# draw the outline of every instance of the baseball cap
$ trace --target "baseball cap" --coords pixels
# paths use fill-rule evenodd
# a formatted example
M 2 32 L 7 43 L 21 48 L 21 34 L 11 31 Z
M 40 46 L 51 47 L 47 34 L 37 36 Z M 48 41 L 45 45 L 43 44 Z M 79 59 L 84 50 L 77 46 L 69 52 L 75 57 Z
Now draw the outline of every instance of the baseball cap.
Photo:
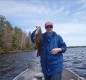
M 50 26 L 52 26 L 53 29 L 53 23 L 49 21 L 45 23 L 45 27 Z

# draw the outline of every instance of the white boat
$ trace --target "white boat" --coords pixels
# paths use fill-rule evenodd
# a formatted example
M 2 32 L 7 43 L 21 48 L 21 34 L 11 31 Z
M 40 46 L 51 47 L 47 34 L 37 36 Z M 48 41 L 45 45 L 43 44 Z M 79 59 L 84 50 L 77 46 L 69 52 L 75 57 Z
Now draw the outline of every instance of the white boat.
M 44 80 L 44 77 L 41 71 L 33 70 L 35 69 L 29 69 L 28 67 L 28 69 L 24 71 L 12 80 Z M 85 79 L 81 77 L 72 71 L 68 69 L 64 68 L 63 72 L 62 73 L 62 80 L 85 80 Z

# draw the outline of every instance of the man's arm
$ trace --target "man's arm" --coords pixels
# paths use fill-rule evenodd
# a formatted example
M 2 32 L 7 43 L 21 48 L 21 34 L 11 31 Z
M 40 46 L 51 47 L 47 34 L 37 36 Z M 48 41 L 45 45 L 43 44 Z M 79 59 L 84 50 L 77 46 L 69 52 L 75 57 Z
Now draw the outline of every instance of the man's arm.
M 60 53 L 64 53 L 66 51 L 67 47 L 61 36 L 59 36 L 59 43 L 58 41 L 59 47 L 57 48 L 55 48 L 51 50 L 51 54 L 56 55 L 54 54 Z
M 59 38 L 59 48 L 61 48 L 61 51 L 59 52 L 64 53 L 66 51 L 67 47 L 61 36 Z

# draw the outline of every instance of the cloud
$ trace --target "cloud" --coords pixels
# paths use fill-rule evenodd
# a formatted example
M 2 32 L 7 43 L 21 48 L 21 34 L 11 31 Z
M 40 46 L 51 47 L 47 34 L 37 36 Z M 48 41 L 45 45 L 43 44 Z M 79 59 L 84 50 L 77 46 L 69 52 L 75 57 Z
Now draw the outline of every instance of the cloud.
M 29 3 L 27 4 L 23 3 L 19 3 L 18 1 L 18 3 L 15 1 L 9 1 L 11 2 L 4 1 L 0 1 L 1 5 L 0 3 L 1 10 L 0 11 L 1 12 L 5 14 L 13 14 L 11 15 L 18 14 L 15 16 L 19 15 L 17 16 L 24 16 L 25 18 L 26 13 L 29 17 L 28 12 L 30 14 L 34 13 L 39 14 L 44 12 L 44 14 L 47 14 L 47 11 L 49 12 L 51 10 L 47 9 L 47 10 L 46 12 L 46 8 L 40 5 L 34 5 Z M 10 5 L 10 6 L 9 7 L 9 5 Z M 23 13 L 24 13 L 24 14 L 23 15 Z
M 64 40 L 67 44 L 67 46 L 71 45 L 74 46 L 79 45 L 79 47 L 82 43 L 82 45 L 86 45 L 85 39 L 86 41 L 86 35 L 85 37 L 86 33 L 86 26 L 85 28 L 86 24 L 78 24 L 70 23 L 68 24 L 55 24 L 54 27 L 54 31 L 55 31 L 62 36 Z
M 86 26 L 86 24 L 74 24 L 74 23 L 67 23 L 67 24 L 54 24 L 55 27 L 55 30 L 57 30 L 58 32 L 60 32 L 60 33 L 64 33 L 65 30 L 65 33 L 83 33 L 84 32 L 85 33 L 86 30 L 86 27 L 85 26 Z M 60 30 L 60 31 L 59 31 Z
M 9 20 L 14 26 L 18 26 L 27 32 L 29 31 L 33 32 L 31 31 L 35 30 L 35 27 L 36 25 L 40 25 L 42 27 L 42 31 L 45 32 L 45 30 L 44 25 L 46 21 L 52 21 L 54 25 L 54 31 L 55 31 L 62 36 L 69 46 L 70 45 L 75 45 L 79 44 L 78 45 L 82 44 L 82 45 L 86 44 L 85 39 L 86 41 L 86 35 L 85 37 L 86 33 L 85 34 L 86 30 L 86 0 L 56 0 L 52 1 L 54 0 L 42 0 L 44 1 L 40 0 L 11 0 L 5 1 L 7 0 L 1 0 L 0 3 L 0 14 L 4 15 L 5 17 L 6 15 L 7 20 Z
M 11 0 L 13 1 L 0 1 L 0 11 L 2 14 L 13 15 L 17 16 L 18 18 L 18 16 L 23 17 L 27 17 L 25 16 L 30 17 L 32 14 L 34 17 L 34 12 L 36 16 L 37 15 L 39 14 L 40 16 L 43 15 L 49 15 L 47 16 L 52 15 L 64 13 L 62 12 L 65 11 L 64 6 L 59 7 L 58 4 L 53 3 L 53 5 L 50 4 L 52 3 L 48 4 L 50 2 L 48 1 L 47 3 L 43 3 L 43 1 L 41 2 L 40 0 L 36 0 L 38 1 L 39 4 L 34 4 L 37 3 L 37 2 L 33 1 L 33 4 L 32 1 L 29 1 L 27 5 L 27 3 L 23 3 L 22 1 L 22 4 L 20 0 L 20 2 L 15 1 Z M 68 11 L 67 12 L 68 14 Z

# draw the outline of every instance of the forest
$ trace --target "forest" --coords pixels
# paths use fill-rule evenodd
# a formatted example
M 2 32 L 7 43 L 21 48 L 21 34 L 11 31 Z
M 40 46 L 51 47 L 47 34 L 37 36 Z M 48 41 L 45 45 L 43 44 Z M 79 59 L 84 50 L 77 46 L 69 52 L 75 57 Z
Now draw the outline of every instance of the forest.
M 28 34 L 22 30 L 20 30 L 22 29 L 17 26 L 12 26 L 12 24 L 7 20 L 5 16 L 1 15 L 0 16 L 0 53 L 12 52 L 21 51 L 28 51 L 33 50 L 33 45 L 30 38 L 31 33 L 29 30 Z

